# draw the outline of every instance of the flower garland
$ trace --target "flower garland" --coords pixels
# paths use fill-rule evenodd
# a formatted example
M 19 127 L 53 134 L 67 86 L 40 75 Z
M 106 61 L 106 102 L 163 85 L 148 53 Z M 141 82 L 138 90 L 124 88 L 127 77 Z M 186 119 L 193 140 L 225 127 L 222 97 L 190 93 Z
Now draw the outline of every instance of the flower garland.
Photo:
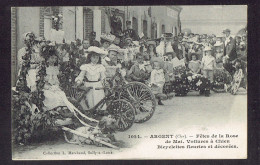
M 22 57 L 23 61 L 21 69 L 16 86 L 16 90 L 12 94 L 12 121 L 13 129 L 12 127 L 13 135 L 13 141 L 17 143 L 27 144 L 29 142 L 39 138 L 35 138 L 49 133 L 46 133 L 51 130 L 56 129 L 56 127 L 54 127 L 56 118 L 59 118 L 60 116 L 58 111 L 44 111 L 43 108 L 44 94 L 43 89 L 45 82 L 44 78 L 46 75 L 46 70 L 48 55 L 50 52 L 44 50 L 51 50 L 46 48 L 50 46 L 41 48 L 41 54 L 45 59 L 39 66 L 39 70 L 36 77 L 36 91 L 32 92 L 27 86 L 27 82 L 26 77 L 30 69 L 31 63 L 30 61 L 33 50 L 33 47 L 35 43 L 35 35 L 32 33 L 27 33 L 25 37 L 25 41 L 26 51 L 25 55 Z
M 26 47 L 25 48 L 26 52 L 24 56 L 22 57 L 23 61 L 20 73 L 18 76 L 18 80 L 16 84 L 16 89 L 17 91 L 21 91 L 29 93 L 30 91 L 30 90 L 27 85 L 26 75 L 27 75 L 31 65 L 30 60 L 31 60 L 31 56 L 33 51 L 33 46 L 35 42 L 35 38 L 36 38 L 34 34 L 32 33 L 26 33 L 25 35 L 24 42 Z

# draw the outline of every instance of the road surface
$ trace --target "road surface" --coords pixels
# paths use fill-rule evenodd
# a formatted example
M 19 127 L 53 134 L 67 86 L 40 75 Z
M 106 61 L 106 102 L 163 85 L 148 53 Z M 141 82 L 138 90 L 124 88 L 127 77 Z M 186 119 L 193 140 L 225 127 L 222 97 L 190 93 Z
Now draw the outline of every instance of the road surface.
M 164 101 L 165 106 L 157 106 L 156 110 L 152 118 L 147 122 L 140 124 L 135 124 L 128 130 L 124 132 L 117 132 L 116 137 L 120 142 L 120 149 L 116 150 L 104 147 L 97 147 L 93 145 L 80 146 L 66 143 L 62 136 L 58 139 L 28 146 L 22 146 L 14 147 L 13 158 L 16 159 L 121 159 L 125 158 L 129 159 L 144 158 L 155 159 L 162 158 L 166 159 L 185 158 L 197 158 L 202 157 L 206 153 L 199 150 L 190 149 L 189 151 L 181 149 L 176 150 L 170 149 L 158 149 L 158 145 L 165 145 L 165 139 L 159 138 L 150 138 L 160 135 L 173 135 L 175 139 L 179 140 L 187 138 L 193 140 L 197 134 L 207 135 L 218 134 L 234 134 L 240 136 L 234 142 L 240 148 L 231 153 L 230 150 L 221 150 L 220 148 L 218 153 L 212 152 L 207 152 L 207 158 L 234 157 L 245 156 L 241 152 L 245 150 L 246 152 L 247 108 L 247 95 L 243 91 L 238 95 L 232 95 L 228 93 L 212 93 L 210 97 L 198 96 L 198 92 L 191 92 L 185 97 L 175 97 L 171 100 Z

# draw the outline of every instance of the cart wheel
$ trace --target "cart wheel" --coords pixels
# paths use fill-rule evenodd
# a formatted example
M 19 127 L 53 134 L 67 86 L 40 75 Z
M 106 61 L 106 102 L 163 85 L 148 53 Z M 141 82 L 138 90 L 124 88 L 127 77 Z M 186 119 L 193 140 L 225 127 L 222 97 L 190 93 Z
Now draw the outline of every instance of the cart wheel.
M 123 87 L 119 94 L 119 98 L 122 99 L 129 101 L 135 108 L 135 122 L 138 123 L 142 123 L 149 120 L 153 115 L 156 107 L 156 100 L 154 95 L 150 89 L 149 87 L 142 83 L 138 82 L 132 82 L 130 83 L 129 83 L 124 86 Z
M 107 109 L 108 113 L 114 116 L 116 120 L 118 127 L 117 131 L 124 131 L 128 129 L 133 125 L 135 118 L 134 108 L 131 103 L 125 100 L 119 99 L 117 100 L 112 101 L 112 103 L 107 106 Z
M 240 84 L 242 80 L 243 76 L 242 69 L 238 69 L 240 70 L 238 71 L 234 74 L 233 80 L 231 86 L 232 86 L 230 91 L 231 93 L 231 94 L 235 95 L 238 90 L 240 86 Z

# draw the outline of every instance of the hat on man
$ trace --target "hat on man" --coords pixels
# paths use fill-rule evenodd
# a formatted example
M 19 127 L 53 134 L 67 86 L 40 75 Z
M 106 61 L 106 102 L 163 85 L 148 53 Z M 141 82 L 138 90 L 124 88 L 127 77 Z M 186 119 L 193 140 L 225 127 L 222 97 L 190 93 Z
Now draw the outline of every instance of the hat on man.
M 231 32 L 230 29 L 226 29 L 222 32 L 225 34 L 226 33 L 230 33 Z
M 110 45 L 107 49 L 109 51 L 114 51 L 119 53 L 119 51 L 120 47 L 115 45 L 116 44 L 114 44 Z
M 133 41 L 133 44 L 136 46 L 140 46 L 139 43 L 139 41 Z
M 155 46 L 156 48 L 156 42 L 152 40 L 148 40 L 146 43 L 148 46 L 151 45 Z
M 30 39 L 30 38 L 35 39 L 36 37 L 34 33 L 32 32 L 28 32 L 23 34 L 23 39 L 24 41 Z
M 210 46 L 206 46 L 203 51 L 212 51 L 212 48 Z
M 215 47 L 223 45 L 224 44 L 220 41 L 216 41 L 216 43 L 214 45 Z
M 171 33 L 164 33 L 162 37 L 167 38 L 173 38 L 173 34 Z

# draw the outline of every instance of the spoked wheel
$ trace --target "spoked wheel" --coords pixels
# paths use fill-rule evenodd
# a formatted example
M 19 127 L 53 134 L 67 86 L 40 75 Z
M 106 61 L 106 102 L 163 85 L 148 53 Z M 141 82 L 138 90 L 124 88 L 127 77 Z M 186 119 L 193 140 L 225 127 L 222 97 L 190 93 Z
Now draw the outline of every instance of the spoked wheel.
M 231 94 L 235 95 L 239 88 L 243 77 L 242 69 L 238 69 L 240 70 L 238 71 L 234 74 L 233 80 L 231 86 L 231 91 L 230 89 Z
M 107 110 L 109 114 L 113 115 L 115 117 L 118 128 L 117 130 L 120 131 L 124 131 L 128 129 L 133 125 L 135 118 L 135 110 L 131 103 L 128 102 L 128 101 L 120 99 L 113 101 L 107 106 Z
M 153 115 L 156 107 L 156 102 L 154 94 L 152 92 L 149 87 L 142 83 L 138 82 L 132 82 L 130 83 L 125 85 L 122 89 L 119 94 L 119 98 L 122 99 L 129 101 L 135 108 L 135 122 L 138 123 L 142 123 L 149 120 Z

